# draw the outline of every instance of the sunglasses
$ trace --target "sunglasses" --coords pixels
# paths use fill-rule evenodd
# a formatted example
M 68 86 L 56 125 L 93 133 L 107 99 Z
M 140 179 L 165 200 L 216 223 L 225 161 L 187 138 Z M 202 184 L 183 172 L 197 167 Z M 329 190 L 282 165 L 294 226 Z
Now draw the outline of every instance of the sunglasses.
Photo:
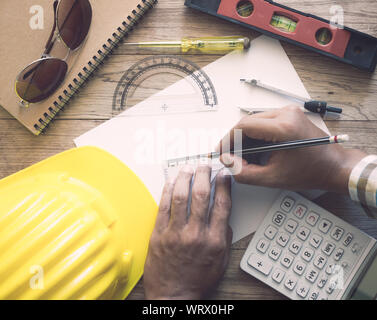
M 53 29 L 50 35 L 41 58 L 35 61 L 30 64 L 20 72 L 16 79 L 15 86 L 16 93 L 22 101 L 21 104 L 26 107 L 31 103 L 37 103 L 49 97 L 56 91 L 63 81 L 67 73 L 68 66 L 66 61 L 71 51 L 74 51 L 82 45 L 88 33 L 92 18 L 92 9 L 88 0 L 55 0 L 53 4 L 54 10 L 54 22 Z M 49 55 L 57 39 L 61 40 L 68 50 L 67 56 L 63 59 L 56 58 Z

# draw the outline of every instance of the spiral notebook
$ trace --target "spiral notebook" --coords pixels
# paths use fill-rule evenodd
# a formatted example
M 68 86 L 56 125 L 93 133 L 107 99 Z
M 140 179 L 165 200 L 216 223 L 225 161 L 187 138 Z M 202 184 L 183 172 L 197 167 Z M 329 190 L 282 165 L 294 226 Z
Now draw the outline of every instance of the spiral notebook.
M 26 108 L 19 105 L 19 100 L 14 89 L 15 80 L 19 72 L 30 63 L 40 58 L 52 29 L 54 16 L 52 0 L 25 0 L 21 1 L 7 0 L 2 0 L 0 6 L 0 38 L 2 42 L 0 50 L 0 106 L 4 108 L 34 134 L 38 135 L 46 129 L 49 124 L 70 99 L 87 80 L 90 76 L 119 43 L 133 28 L 146 12 L 156 4 L 157 0 L 111 0 L 111 6 L 108 0 L 90 0 L 93 12 L 92 22 L 87 39 L 81 48 L 70 55 L 68 59 L 69 72 L 60 88 L 49 98 L 39 103 L 33 104 Z M 51 53 L 52 57 L 64 58 L 68 52 L 62 42 L 55 44 Z

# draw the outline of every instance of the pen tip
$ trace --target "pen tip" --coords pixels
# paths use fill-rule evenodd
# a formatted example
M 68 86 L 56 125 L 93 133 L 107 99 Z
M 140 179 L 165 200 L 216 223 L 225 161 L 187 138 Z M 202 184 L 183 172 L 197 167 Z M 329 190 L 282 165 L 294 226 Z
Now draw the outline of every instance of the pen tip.
M 256 79 L 242 78 L 240 80 L 241 82 L 245 82 L 247 83 L 255 86 L 258 85 L 258 81 Z

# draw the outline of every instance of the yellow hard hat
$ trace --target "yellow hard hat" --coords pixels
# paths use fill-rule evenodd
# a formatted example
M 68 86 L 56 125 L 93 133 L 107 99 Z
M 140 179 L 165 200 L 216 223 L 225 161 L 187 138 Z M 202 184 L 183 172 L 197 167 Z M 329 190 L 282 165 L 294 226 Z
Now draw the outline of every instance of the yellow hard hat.
M 139 178 L 119 160 L 107 152 L 95 147 L 82 147 L 61 153 L 6 178 L 0 181 L 0 299 L 124 299 L 136 284 L 142 275 L 150 236 L 153 228 L 158 207 L 151 195 Z

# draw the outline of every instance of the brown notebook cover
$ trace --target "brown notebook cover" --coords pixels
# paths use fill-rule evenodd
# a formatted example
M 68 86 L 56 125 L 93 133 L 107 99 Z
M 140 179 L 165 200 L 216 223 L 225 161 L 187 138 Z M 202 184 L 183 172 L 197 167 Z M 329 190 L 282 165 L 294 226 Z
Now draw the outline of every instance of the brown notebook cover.
M 67 61 L 69 68 L 66 78 L 60 88 L 50 97 L 39 103 L 32 104 L 27 108 L 19 105 L 20 100 L 14 90 L 15 80 L 19 72 L 30 63 L 40 58 L 53 26 L 53 0 L 40 0 L 36 2 L 32 0 L 2 0 L 0 4 L 0 37 L 1 41 L 0 56 L 0 105 L 21 122 L 27 128 L 37 136 L 44 131 L 50 122 L 88 78 L 111 52 L 112 50 L 148 10 L 154 6 L 157 0 L 90 0 L 93 12 L 91 27 L 86 40 L 80 49 L 70 54 Z M 49 55 L 64 59 L 68 52 L 63 43 L 57 42 Z M 43 29 L 35 29 L 36 17 L 37 12 L 32 9 L 37 3 L 43 10 Z

